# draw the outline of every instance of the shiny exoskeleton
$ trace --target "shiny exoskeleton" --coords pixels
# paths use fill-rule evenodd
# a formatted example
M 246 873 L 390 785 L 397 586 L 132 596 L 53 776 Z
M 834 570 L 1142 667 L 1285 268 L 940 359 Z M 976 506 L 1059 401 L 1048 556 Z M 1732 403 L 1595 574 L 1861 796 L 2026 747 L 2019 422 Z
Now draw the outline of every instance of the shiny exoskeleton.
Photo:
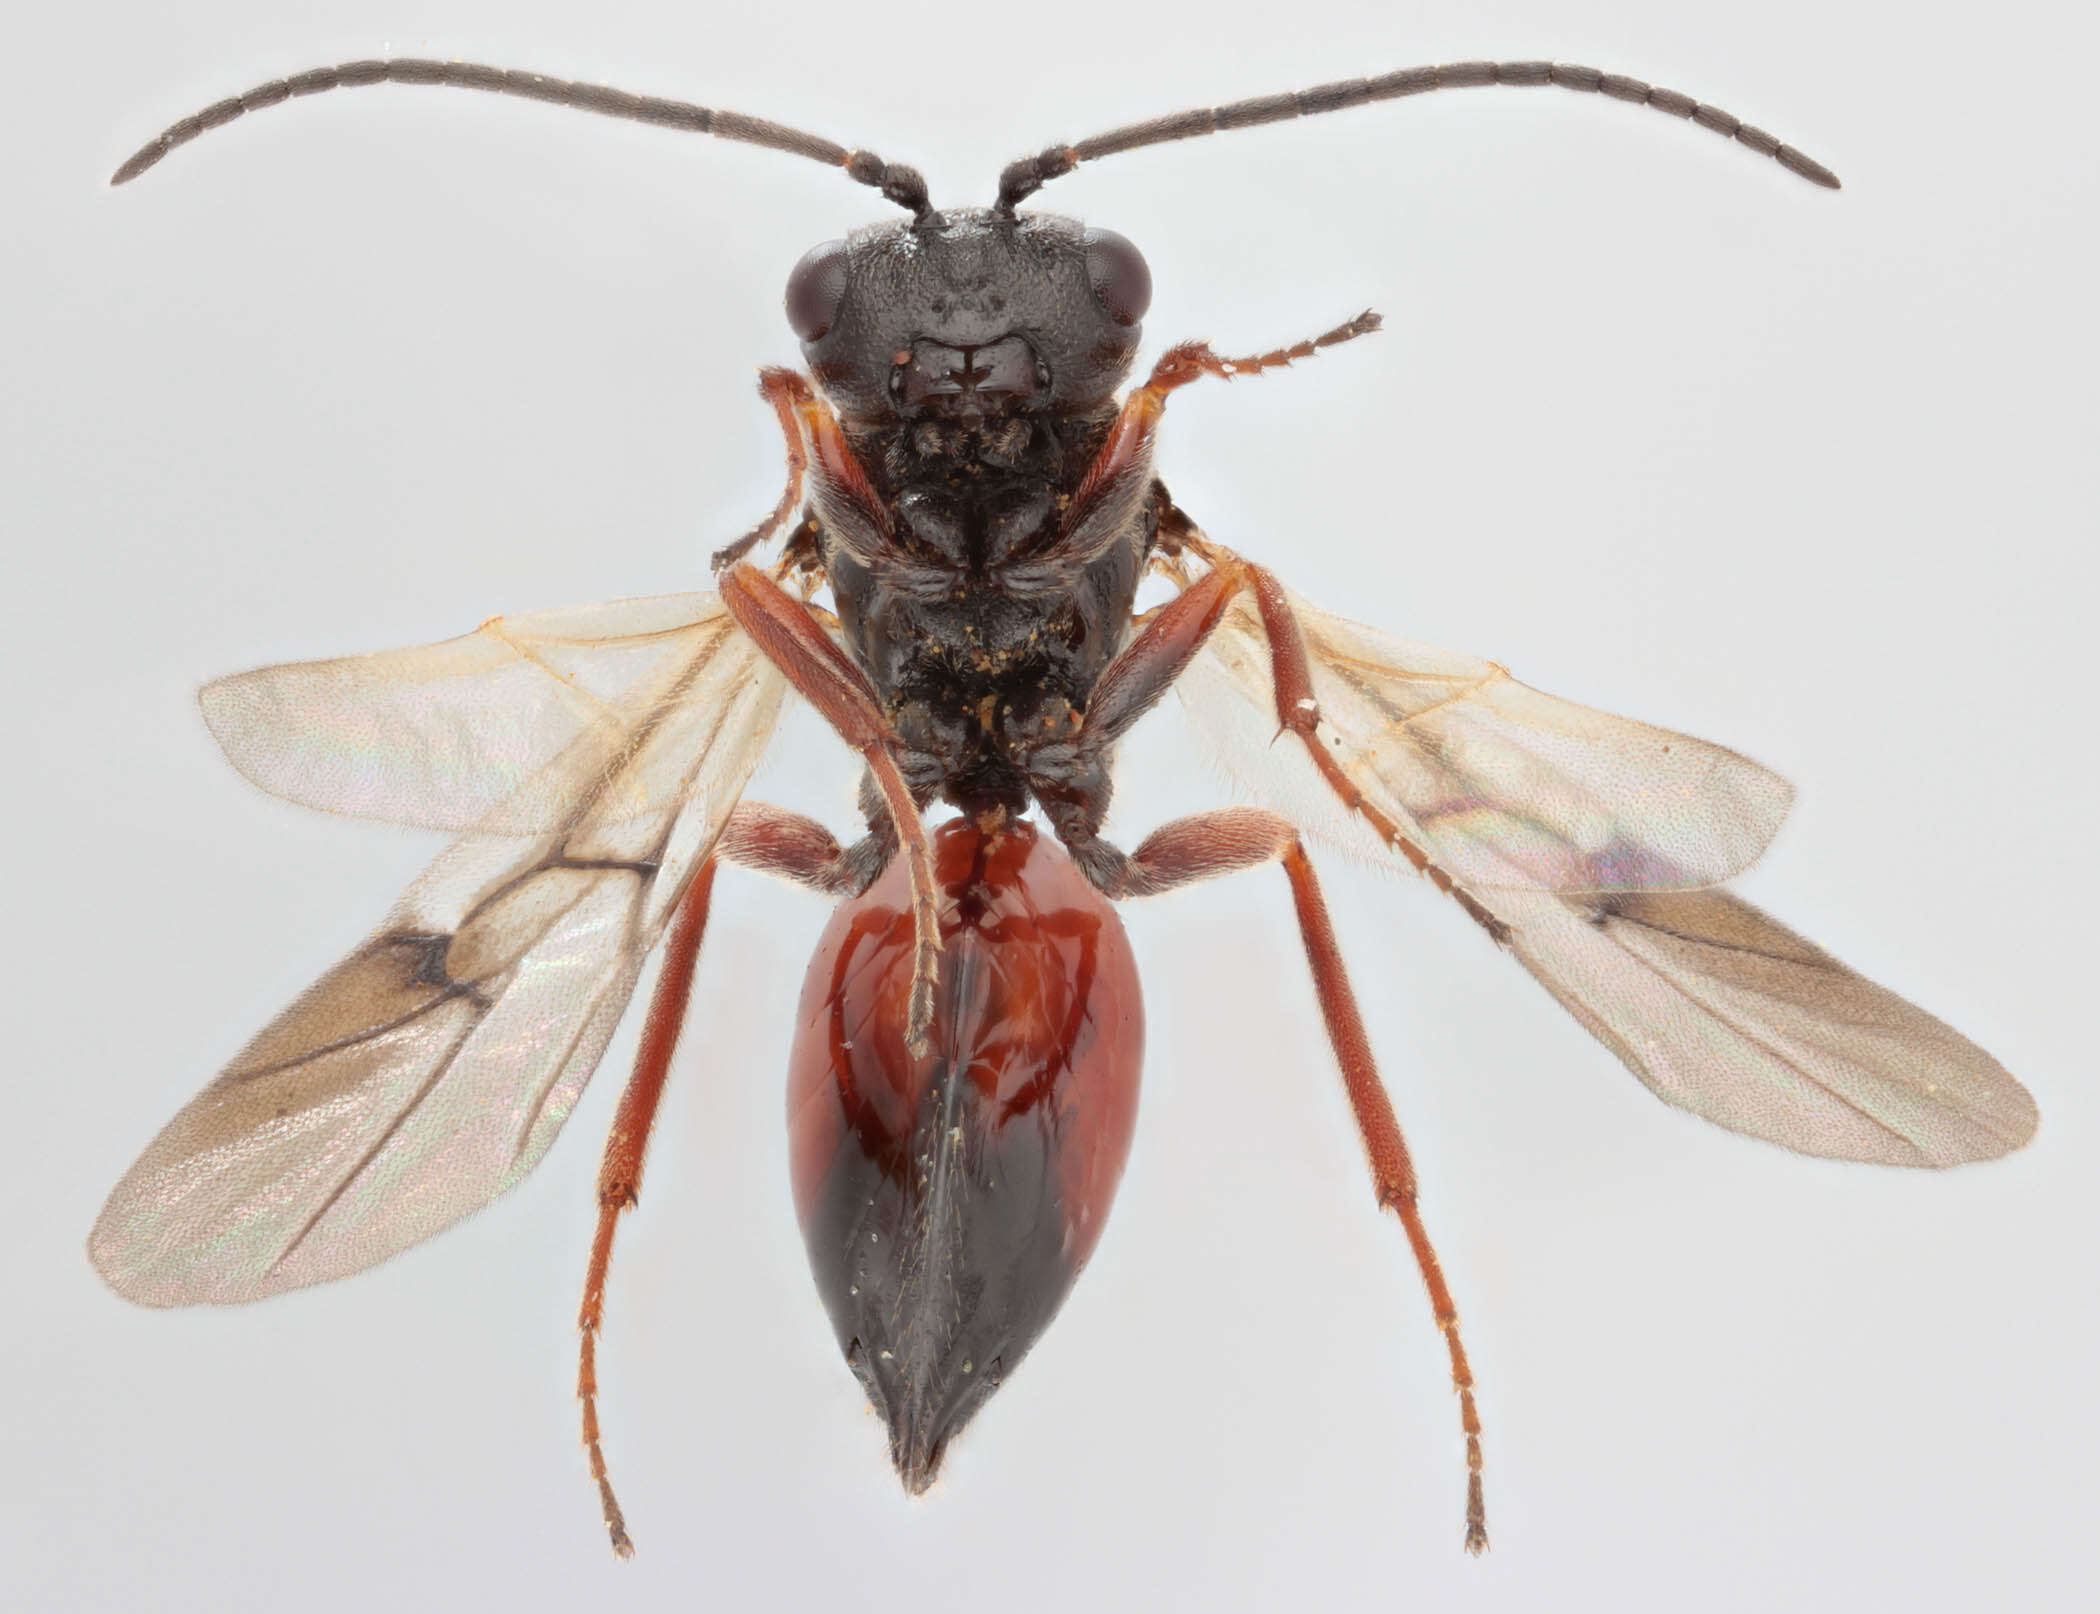
M 850 488 L 818 466 L 812 491 L 814 556 L 831 583 L 846 644 L 886 705 L 906 777 L 920 802 L 940 797 L 971 813 L 1043 801 L 1056 821 L 1098 826 L 1109 786 L 1100 758 L 1078 762 L 1070 746 L 1099 673 L 1128 637 L 1132 603 L 1164 501 L 1147 476 L 1128 475 L 1104 497 L 1078 498 L 1117 418 L 1116 398 L 1140 339 L 1151 279 L 1135 247 L 1121 236 L 1053 216 L 968 210 L 872 228 L 812 250 L 793 271 L 786 301 L 813 378 L 833 408 L 865 488 Z
M 829 579 L 845 645 L 874 687 L 896 739 L 892 749 L 918 803 L 944 798 L 966 814 L 934 835 L 943 963 L 927 1048 L 914 1054 L 905 1031 L 913 969 L 913 926 L 889 817 L 869 790 L 870 836 L 848 856 L 871 889 L 840 906 L 805 980 L 791 1079 L 795 1191 L 816 1278 L 847 1358 L 888 1423 L 898 1473 L 914 1492 L 930 1484 L 947 1444 L 1049 1324 L 1100 1233 L 1134 1120 L 1142 1026 L 1137 980 L 1114 909 L 1058 848 L 1015 815 L 1039 800 L 1060 832 L 1090 848 L 1108 801 L 1106 752 L 1077 743 L 1097 678 L 1129 638 L 1134 596 L 1165 507 L 1144 451 L 1119 455 L 1109 444 L 1151 286 L 1144 260 L 1125 238 L 1056 217 L 973 210 L 877 227 L 813 249 L 793 271 L 785 300 L 813 379 L 834 411 L 843 460 L 816 455 L 800 552 Z
M 834 914 L 805 979 L 791 1060 L 788 1103 L 794 1193 L 820 1290 L 846 1357 L 889 1425 L 897 1472 L 915 1493 L 933 1480 L 950 1436 L 976 1412 L 1054 1317 L 1102 1230 L 1135 1126 L 1143 1018 L 1133 957 L 1114 908 L 1025 820 L 984 834 L 970 818 L 947 823 L 935 836 L 944 966 L 929 1047 L 914 1055 L 902 1034 L 914 960 L 913 922 L 902 864 Z
M 315 1279 L 286 1258 L 324 1248 L 329 1277 L 381 1259 L 516 1181 L 523 1146 L 485 1147 L 512 1081 L 541 1148 L 584 1078 L 655 934 L 669 921 L 667 955 L 598 1177 L 598 1224 L 578 1318 L 581 1431 L 614 1551 L 632 1550 L 600 1439 L 596 1353 L 615 1226 L 638 1195 L 644 1151 L 678 1038 L 718 864 L 758 868 L 844 899 L 806 978 L 789 1088 L 795 1195 L 817 1281 L 847 1358 L 887 1420 L 898 1473 L 914 1492 L 932 1482 L 947 1444 L 1046 1328 L 1098 1238 L 1131 1138 L 1142 1036 L 1137 980 L 1111 902 L 1273 863 L 1285 874 L 1321 1013 L 1380 1203 L 1404 1228 L 1448 1357 L 1466 1451 L 1465 1546 L 1486 1548 L 1481 1421 L 1455 1303 L 1422 1219 L 1415 1169 L 1371 1050 L 1296 813 L 1232 806 L 1168 821 L 1127 852 L 1101 838 L 1113 749 L 1239 608 L 1229 639 L 1265 662 L 1245 691 L 1326 804 L 1457 903 L 1666 1098 L 1805 1152 L 1937 1165 L 2004 1152 L 2033 1133 L 2032 1100 L 1986 1054 L 1720 891 L 1626 886 L 1589 841 L 1681 794 L 1708 812 L 1717 881 L 1754 819 L 1730 786 L 1665 782 L 1642 741 L 1623 780 L 1592 764 L 1560 778 L 1517 714 L 1473 707 L 1480 752 L 1407 705 L 1341 698 L 1355 721 L 1327 724 L 1300 607 L 1269 570 L 1201 537 L 1152 474 L 1153 433 L 1168 394 L 1200 377 L 1258 373 L 1379 328 L 1371 312 L 1294 345 L 1235 359 L 1182 343 L 1120 400 L 1151 295 L 1150 271 L 1127 239 L 1017 206 L 1075 167 L 1143 147 L 1458 88 L 1550 85 L 1687 119 L 1832 189 L 1833 173 L 1768 133 L 1685 94 L 1573 63 L 1470 61 L 1406 69 L 1142 120 L 1009 163 L 991 209 L 940 211 L 918 170 L 761 117 L 479 64 L 406 58 L 341 63 L 266 82 L 172 124 L 112 175 L 125 184 L 210 128 L 323 91 L 392 82 L 504 94 L 773 149 L 834 167 L 911 215 L 811 250 L 790 275 L 785 304 L 809 371 L 768 370 L 762 384 L 786 438 L 789 484 L 770 516 L 716 557 L 719 593 L 679 632 L 710 627 L 672 688 L 598 714 L 622 743 L 565 773 L 568 819 L 493 888 L 460 891 L 452 853 L 405 900 L 466 914 L 408 936 L 425 967 L 400 976 L 401 931 L 389 928 L 266 1031 L 267 1073 L 237 1064 L 170 1125 L 110 1198 L 93 1249 L 119 1290 L 153 1304 L 254 1297 Z M 738 796 L 777 698 L 777 673 L 862 757 L 866 834 L 848 848 L 806 816 Z M 1771 1094 L 1828 1088 L 1820 1063 L 1868 1026 L 1872 1050 L 1849 1074 L 1899 1114 L 1915 1109 L 1917 1071 L 1957 1045 L 1952 1106 L 1908 1132 L 1833 1147 L 1820 1110 L 1775 1123 Z M 1671 1009 L 1637 1037 L 1620 1035 L 1640 968 L 1728 983 L 1730 1009 L 1790 1030 L 1742 1056 L 1758 1096 L 1706 1110 L 1715 1088 L 1676 1078 L 1744 1024 Z M 1506 918 L 1440 864 L 1434 830 L 1467 857 L 1539 841 L 1573 855 L 1580 879 L 1521 874 Z M 623 815 L 630 773 L 661 834 L 647 855 L 575 856 L 569 829 Z M 1412 653 L 1347 650 L 1357 629 L 1327 618 L 1329 690 L 1341 697 Z M 251 673 L 301 711 L 370 713 L 323 664 L 324 701 L 306 667 Z M 476 1047 L 475 1105 L 428 1105 L 464 1039 Z M 483 719 L 419 678 L 420 736 Z M 769 681 L 695 693 L 725 644 Z M 636 885 L 624 925 L 573 893 L 603 879 Z M 1138 580 L 1156 560 L 1179 592 L 1134 618 Z M 362 812 L 370 795 L 324 781 L 311 803 Z M 262 724 L 229 753 L 274 756 L 284 739 Z M 427 1037 L 431 994 L 472 1029 Z M 403 1159 L 480 1164 L 424 1180 L 396 1170 Z M 785 531 L 778 566 L 763 571 L 741 557 Z M 294 1107 L 328 1121 L 288 1140 L 277 1125 Z M 929 834 L 922 810 L 939 798 L 963 814 Z M 670 771 L 654 751 L 669 732 L 692 750 Z M 286 1107 L 267 1110 L 247 1085 L 267 1074 Z M 1877 1109 L 1852 1102 L 1837 1120 L 1846 1137 Z M 1039 805 L 1055 840 L 1019 816 Z

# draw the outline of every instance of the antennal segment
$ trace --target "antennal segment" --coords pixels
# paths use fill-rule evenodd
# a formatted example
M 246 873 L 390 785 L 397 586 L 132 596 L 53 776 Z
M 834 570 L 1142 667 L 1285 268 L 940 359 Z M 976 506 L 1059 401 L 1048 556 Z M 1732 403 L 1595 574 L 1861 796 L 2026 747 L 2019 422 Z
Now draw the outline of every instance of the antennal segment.
M 1156 144 L 1343 110 L 1350 107 L 1445 89 L 1505 85 L 1524 87 L 1550 85 L 1645 105 L 1734 139 L 1820 186 L 1840 189 L 1838 177 L 1822 164 L 1730 114 L 1680 93 L 1588 67 L 1546 62 L 1467 62 L 1405 69 L 1379 77 L 1339 81 L 1296 92 L 1245 100 L 1218 107 L 1190 110 L 1131 124 L 1012 163 L 1002 172 L 997 209 L 1005 214 L 1047 182 L 1085 162 Z
M 631 94 L 615 89 L 469 63 L 406 58 L 362 61 L 315 69 L 267 83 L 216 103 L 171 126 L 125 161 L 110 178 L 111 185 L 123 185 L 151 168 L 176 147 L 250 112 L 330 90 L 384 83 L 446 86 L 509 95 L 773 149 L 839 168 L 927 222 L 935 217 L 923 177 L 912 167 L 889 164 L 872 152 L 844 147 L 828 139 L 764 119 L 673 100 Z

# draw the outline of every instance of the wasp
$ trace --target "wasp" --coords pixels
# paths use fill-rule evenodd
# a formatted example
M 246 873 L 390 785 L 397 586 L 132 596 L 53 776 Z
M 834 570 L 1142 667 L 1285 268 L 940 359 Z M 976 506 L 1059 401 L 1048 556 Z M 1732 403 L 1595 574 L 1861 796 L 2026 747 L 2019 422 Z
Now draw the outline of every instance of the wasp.
M 1487 1546 L 1481 1427 L 1456 1305 L 1423 1220 L 1415 1166 L 1379 1074 L 1305 840 L 1311 836 L 1420 875 L 1527 970 L 1664 1101 L 1803 1154 L 1938 1168 L 2019 1149 L 2038 1125 L 2032 1097 L 1983 1050 L 1726 890 L 1768 845 L 1792 803 L 1788 784 L 1735 751 L 1541 694 L 1495 663 L 1394 638 L 1313 607 L 1260 562 L 1219 545 L 1175 502 L 1154 461 L 1158 424 L 1177 389 L 1281 368 L 1377 330 L 1371 311 L 1297 344 L 1238 357 L 1182 342 L 1131 385 L 1153 287 L 1144 255 L 1126 236 L 1021 205 L 1072 168 L 1140 147 L 1458 87 L 1548 85 L 1645 105 L 1716 132 L 1829 189 L 1829 169 L 1717 108 L 1618 74 L 1540 61 L 1420 67 L 1131 124 L 1009 164 L 990 207 L 940 209 L 916 169 L 750 116 L 466 63 L 390 59 L 321 69 L 266 84 L 175 124 L 116 171 L 123 184 L 199 133 L 292 98 L 384 81 L 500 92 L 770 148 L 837 167 L 905 213 L 812 248 L 789 273 L 783 305 L 806 365 L 760 376 L 786 450 L 786 488 L 766 518 L 714 556 L 715 590 L 507 618 L 433 647 L 262 669 L 209 684 L 201 705 L 215 739 L 249 780 L 293 802 L 458 834 L 361 947 L 315 983 L 165 1127 L 113 1191 L 89 1241 L 92 1261 L 118 1293 L 146 1305 L 243 1302 L 361 1271 L 477 1210 L 533 1169 L 573 1110 L 660 939 L 666 953 L 598 1178 L 598 1219 L 580 1316 L 582 1435 L 614 1550 L 632 1550 L 600 1442 L 596 1353 L 615 1229 L 633 1203 L 723 863 L 772 873 L 838 899 L 802 987 L 787 1083 L 794 1198 L 816 1282 L 846 1361 L 886 1423 L 895 1470 L 914 1493 L 1054 1318 L 1102 1233 L 1134 1133 L 1144 1030 L 1137 970 L 1114 904 L 1244 870 L 1279 865 L 1378 1201 L 1401 1222 L 1446 1347 L 1466 1447 L 1465 1547 Z M 1128 848 L 1103 836 L 1119 743 L 1171 691 L 1256 801 L 1168 822 Z M 789 694 L 809 704 L 860 759 L 861 833 L 843 843 L 820 821 L 742 794 Z M 1136 609 L 1148 578 L 1172 586 L 1167 604 Z

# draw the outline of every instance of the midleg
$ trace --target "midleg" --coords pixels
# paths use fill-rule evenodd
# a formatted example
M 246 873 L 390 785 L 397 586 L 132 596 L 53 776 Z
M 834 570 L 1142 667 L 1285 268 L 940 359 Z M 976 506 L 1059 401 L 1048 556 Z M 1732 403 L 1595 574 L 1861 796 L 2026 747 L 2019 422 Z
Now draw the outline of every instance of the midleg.
M 1450 897 L 1500 945 L 1508 940 L 1508 927 L 1453 880 L 1391 818 L 1367 800 L 1318 736 L 1320 713 L 1303 634 L 1282 583 L 1270 572 L 1198 537 L 1187 544 L 1214 568 L 1239 569 L 1252 591 L 1270 647 L 1272 679 L 1279 727 L 1296 735 L 1319 776 L 1348 810 L 1364 820 L 1382 839 L 1441 892 Z
M 1091 876 L 1086 848 L 1094 839 L 1106 801 L 1054 800 L 1060 778 L 1097 773 L 1106 753 L 1137 719 L 1162 699 L 1216 629 L 1237 593 L 1252 595 L 1270 648 L 1272 686 L 1279 732 L 1296 736 L 1320 777 L 1348 809 L 1364 819 L 1383 840 L 1502 944 L 1508 928 L 1440 867 L 1393 820 L 1365 798 L 1318 737 L 1320 713 L 1304 638 L 1282 583 L 1266 569 L 1192 533 L 1180 540 L 1210 567 L 1174 599 L 1150 614 L 1134 637 L 1103 670 L 1090 695 L 1082 729 L 1066 747 L 1046 747 L 1039 755 L 1044 788 L 1037 792 L 1059 833 Z
M 1281 862 L 1289 879 L 1298 923 L 1330 1044 L 1334 1050 L 1371 1171 L 1379 1204 L 1396 1212 L 1406 1234 L 1446 1345 L 1467 1448 L 1466 1548 L 1476 1554 L 1486 1549 L 1481 1433 L 1472 1371 L 1460 1337 L 1457 1310 L 1420 1213 L 1417 1179 L 1407 1145 L 1377 1068 L 1317 879 L 1294 827 L 1287 820 L 1259 809 L 1232 808 L 1172 821 L 1150 835 L 1131 855 L 1111 850 L 1124 879 L 1115 896 L 1150 894 L 1272 861 Z

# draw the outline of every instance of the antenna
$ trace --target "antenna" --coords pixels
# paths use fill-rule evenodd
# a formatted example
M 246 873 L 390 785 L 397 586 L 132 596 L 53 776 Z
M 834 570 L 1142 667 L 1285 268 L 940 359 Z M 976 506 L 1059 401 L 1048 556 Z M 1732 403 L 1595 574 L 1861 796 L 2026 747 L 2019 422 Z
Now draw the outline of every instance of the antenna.
M 176 147 L 250 112 L 330 90 L 386 83 L 445 86 L 504 94 L 773 149 L 843 169 L 852 180 L 879 190 L 884 197 L 912 212 L 921 227 L 939 227 L 924 179 L 915 168 L 887 163 L 871 151 L 845 148 L 828 139 L 764 119 L 525 72 L 466 63 L 402 58 L 360 61 L 315 69 L 270 82 L 216 103 L 171 126 L 125 161 L 110 178 L 111 185 L 123 185 L 151 168 Z
M 1829 189 L 1841 188 L 1836 174 L 1798 150 L 1719 109 L 1672 90 L 1592 68 L 1549 62 L 1467 62 L 1405 69 L 1376 78 L 1339 81 L 1296 92 L 1249 99 L 1214 108 L 1194 109 L 1124 126 L 1014 162 L 1002 172 L 996 210 L 1006 215 L 1045 183 L 1088 161 L 1152 145 L 1336 111 L 1359 105 L 1447 89 L 1503 85 L 1523 87 L 1549 85 L 1646 105 L 1677 118 L 1687 119 L 1773 159 L 1788 170 Z

